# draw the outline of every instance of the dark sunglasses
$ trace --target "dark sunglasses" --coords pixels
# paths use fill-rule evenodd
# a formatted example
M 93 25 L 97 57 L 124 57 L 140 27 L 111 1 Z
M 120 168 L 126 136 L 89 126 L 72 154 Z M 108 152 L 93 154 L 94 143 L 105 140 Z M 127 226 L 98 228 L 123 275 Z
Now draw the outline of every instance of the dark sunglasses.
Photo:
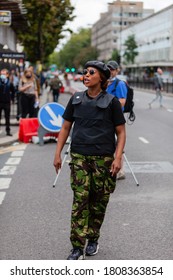
M 84 69 L 83 71 L 83 75 L 85 75 L 89 73 L 91 75 L 93 75 L 97 72 L 95 70 L 91 69 L 92 70 Z

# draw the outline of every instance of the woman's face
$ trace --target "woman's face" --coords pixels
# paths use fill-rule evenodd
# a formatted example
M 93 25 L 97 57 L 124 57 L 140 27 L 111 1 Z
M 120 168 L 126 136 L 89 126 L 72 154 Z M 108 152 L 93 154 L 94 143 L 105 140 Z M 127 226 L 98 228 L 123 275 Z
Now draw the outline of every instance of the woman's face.
M 28 79 L 32 77 L 32 72 L 31 71 L 27 71 L 25 74 L 26 78 L 28 78 Z
M 93 67 L 89 67 L 86 69 L 84 69 L 83 74 L 83 82 L 86 87 L 91 87 L 101 83 L 101 79 L 99 71 L 95 68 Z

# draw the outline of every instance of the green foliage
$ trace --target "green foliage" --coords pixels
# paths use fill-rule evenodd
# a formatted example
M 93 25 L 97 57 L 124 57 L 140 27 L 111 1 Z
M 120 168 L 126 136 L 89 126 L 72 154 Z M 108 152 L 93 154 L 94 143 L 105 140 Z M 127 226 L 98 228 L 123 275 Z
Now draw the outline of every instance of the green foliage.
M 110 60 L 118 61 L 120 54 L 119 56 L 119 51 L 117 49 L 113 51 L 112 54 L 112 55 Z
M 98 50 L 97 52 L 96 48 L 91 46 L 91 30 L 89 29 L 85 29 L 81 28 L 78 33 L 73 33 L 71 36 L 70 40 L 66 43 L 61 51 L 57 53 L 55 51 L 49 58 L 49 63 L 56 63 L 61 69 L 65 69 L 65 67 L 69 67 L 70 68 L 74 67 L 77 69 L 85 64 L 86 61 L 90 60 L 97 59 L 98 55 Z
M 127 40 L 125 42 L 124 46 L 126 47 L 125 50 L 124 55 L 122 56 L 124 56 L 127 63 L 131 63 L 133 64 L 135 60 L 135 58 L 138 54 L 137 50 L 136 52 L 137 46 L 137 44 L 135 40 L 135 36 L 134 34 L 129 36 L 128 36 Z
M 60 39 L 63 38 L 62 32 L 64 26 L 67 21 L 71 21 L 74 17 L 72 15 L 74 9 L 71 5 L 70 0 L 22 0 L 27 10 L 26 19 L 27 17 L 28 25 L 25 29 L 17 30 L 19 40 L 23 45 L 29 61 L 34 62 L 39 61 L 43 62 L 47 61 L 48 57 L 53 51 L 57 45 Z

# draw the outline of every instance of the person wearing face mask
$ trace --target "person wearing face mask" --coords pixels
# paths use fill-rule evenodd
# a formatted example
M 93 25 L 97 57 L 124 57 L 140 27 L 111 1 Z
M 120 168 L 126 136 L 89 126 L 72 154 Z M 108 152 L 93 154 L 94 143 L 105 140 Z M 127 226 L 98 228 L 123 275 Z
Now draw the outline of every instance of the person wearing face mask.
M 38 102 L 38 94 L 37 87 L 33 72 L 29 69 L 25 69 L 24 73 L 20 80 L 19 85 L 19 90 L 21 93 L 21 101 L 20 99 L 21 105 L 21 117 L 24 118 L 28 117 L 31 118 L 35 117 L 35 110 L 34 106 L 35 102 Z
M 6 134 L 8 136 L 12 136 L 12 135 L 10 131 L 10 117 L 11 101 L 14 101 L 14 87 L 12 83 L 10 82 L 9 77 L 9 71 L 6 69 L 2 69 L 0 72 L 0 124 L 1 122 L 1 115 L 3 110 L 5 115 Z
M 122 112 L 124 110 L 124 106 L 126 101 L 127 95 L 127 88 L 125 82 L 120 80 L 116 86 L 117 80 L 117 78 L 116 78 L 119 72 L 119 66 L 117 62 L 115 61 L 108 61 L 107 63 L 107 67 L 108 67 L 111 73 L 107 90 L 108 93 L 113 95 L 119 99 L 122 108 Z M 125 179 L 124 164 L 123 158 L 122 157 L 121 168 L 117 175 L 117 180 Z
M 64 121 L 58 139 L 54 160 L 54 164 L 57 174 L 62 165 L 61 152 L 65 144 L 71 129 L 73 125 L 72 136 L 72 140 L 70 146 L 70 150 L 71 162 L 69 163 L 71 171 L 71 176 L 70 180 L 73 193 L 73 201 L 71 219 L 71 233 L 70 238 L 73 249 L 67 259 L 72 260 L 84 259 L 85 255 L 90 256 L 97 254 L 99 249 L 98 240 L 100 236 L 100 231 L 105 215 L 110 196 L 110 194 L 114 192 L 116 184 L 116 173 L 120 170 L 122 154 L 124 149 L 126 136 L 125 129 L 125 119 L 118 99 L 106 92 L 107 85 L 110 74 L 108 67 L 102 61 L 89 61 L 84 65 L 83 78 L 83 82 L 87 89 L 82 92 L 76 92 L 69 101 L 63 115 Z M 116 142 L 115 134 L 117 138 Z

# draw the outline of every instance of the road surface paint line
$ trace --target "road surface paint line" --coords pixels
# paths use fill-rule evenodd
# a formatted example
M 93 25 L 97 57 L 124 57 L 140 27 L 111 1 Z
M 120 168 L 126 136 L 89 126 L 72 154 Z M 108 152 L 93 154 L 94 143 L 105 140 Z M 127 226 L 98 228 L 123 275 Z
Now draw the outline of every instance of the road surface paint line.
M 8 189 L 10 185 L 12 179 L 10 178 L 0 178 L 0 190 L 4 189 Z
M 11 157 L 22 157 L 24 153 L 24 151 L 20 150 L 16 151 L 15 151 L 11 153 Z
M 18 165 L 20 163 L 21 159 L 21 158 L 14 157 L 13 159 L 12 157 L 8 159 L 5 164 L 8 165 Z
M 19 145 L 7 147 L 5 148 L 0 148 L 0 154 L 3 154 L 15 151 L 24 150 L 26 149 L 27 145 L 25 144 L 19 144 Z
M 173 110 L 171 109 L 167 109 L 168 112 L 173 112 Z
M 150 142 L 147 140 L 143 137 L 139 137 L 139 140 L 146 144 L 147 144 Z
M 1 205 L 5 197 L 6 193 L 4 192 L 0 192 L 0 205 Z
M 22 144 L 15 146 L 16 148 L 16 150 L 25 150 L 27 146 L 27 144 Z
M 173 165 L 169 162 L 164 161 L 160 162 L 129 162 L 130 166 L 134 173 L 160 173 L 158 174 L 165 173 L 173 173 Z M 125 161 L 124 164 L 125 173 L 130 173 L 131 171 Z
M 0 175 L 13 175 L 14 174 L 16 170 L 16 166 L 6 166 L 8 165 L 4 166 L 1 170 L 0 168 Z

